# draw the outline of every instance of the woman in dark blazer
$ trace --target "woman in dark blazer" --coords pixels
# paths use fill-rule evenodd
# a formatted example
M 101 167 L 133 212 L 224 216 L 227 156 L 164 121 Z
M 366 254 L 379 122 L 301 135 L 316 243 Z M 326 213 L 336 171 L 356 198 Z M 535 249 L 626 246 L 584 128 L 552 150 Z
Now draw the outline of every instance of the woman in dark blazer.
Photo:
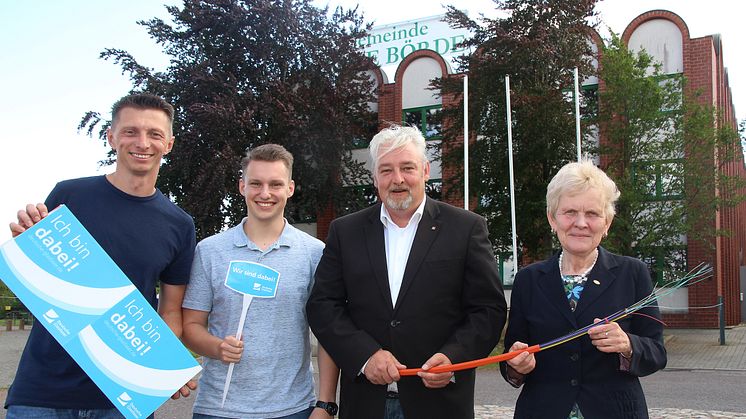
M 506 380 L 514 386 L 522 388 L 515 410 L 515 418 L 552 418 L 621 419 L 648 418 L 646 401 L 638 377 L 648 375 L 665 367 L 667 359 L 662 337 L 662 324 L 657 306 L 645 308 L 617 322 L 605 323 L 603 318 L 638 301 L 652 292 L 652 283 L 647 265 L 637 259 L 613 254 L 598 246 L 611 225 L 615 213 L 614 205 L 620 194 L 614 182 L 591 162 L 587 161 L 565 165 L 550 182 L 547 192 L 547 218 L 562 247 L 560 252 L 547 260 L 530 265 L 517 273 L 513 287 L 505 346 L 507 351 L 519 350 L 528 346 L 549 341 L 594 322 L 600 323 L 589 330 L 588 335 L 535 354 L 524 353 L 500 366 Z

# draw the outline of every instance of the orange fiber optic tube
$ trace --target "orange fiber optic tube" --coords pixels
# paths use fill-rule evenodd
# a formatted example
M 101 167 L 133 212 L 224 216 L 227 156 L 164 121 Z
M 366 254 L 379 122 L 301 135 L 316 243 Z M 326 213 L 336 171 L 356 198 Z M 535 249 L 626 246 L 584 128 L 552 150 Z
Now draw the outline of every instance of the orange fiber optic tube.
M 450 365 L 442 365 L 431 368 L 426 372 L 433 373 L 438 373 L 459 371 L 478 367 L 494 363 L 497 363 L 509 360 L 524 352 L 533 353 L 540 351 L 540 345 L 534 345 L 526 348 L 498 355 L 471 361 L 464 362 Z M 400 376 L 415 376 L 419 372 L 424 371 L 420 368 L 401 369 L 399 372 Z

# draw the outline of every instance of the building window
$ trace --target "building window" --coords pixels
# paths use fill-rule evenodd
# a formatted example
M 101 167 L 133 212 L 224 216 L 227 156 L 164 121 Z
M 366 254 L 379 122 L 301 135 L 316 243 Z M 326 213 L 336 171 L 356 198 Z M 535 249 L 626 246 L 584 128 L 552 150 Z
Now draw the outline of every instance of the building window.
M 687 272 L 687 251 L 686 246 L 665 247 L 656 247 L 640 249 L 636 249 L 638 252 L 638 258 L 647 264 L 650 270 L 652 280 L 656 286 L 661 286 L 680 278 L 683 274 Z
M 422 132 L 425 138 L 429 140 L 439 139 L 441 137 L 442 127 L 442 106 L 439 104 L 424 107 L 404 109 L 402 112 L 402 120 L 405 125 L 418 127 Z
M 598 84 L 581 85 L 579 93 L 580 95 L 580 113 L 581 119 L 588 121 L 593 121 L 598 115 Z M 570 109 L 574 117 L 575 108 L 574 102 L 575 98 L 574 88 L 562 89 L 562 92 L 565 102 L 571 105 Z
M 598 84 L 583 85 L 580 91 L 580 108 L 581 118 L 584 120 L 595 120 L 598 115 Z
M 498 260 L 497 260 L 499 275 L 502 281 L 503 289 L 511 289 L 514 281 L 514 273 L 513 252 L 502 252 L 496 254 Z
M 371 139 L 378 133 L 379 122 L 378 119 L 378 112 L 370 112 L 367 118 L 362 125 L 362 130 L 361 137 L 357 137 L 353 138 L 352 143 L 352 149 L 363 149 L 368 147 Z
M 682 199 L 684 194 L 683 173 L 683 160 L 675 159 L 677 160 L 665 160 L 638 162 L 633 164 L 633 180 L 639 189 L 644 192 L 649 200 L 677 200 Z
M 442 199 L 442 179 L 431 179 L 426 182 L 425 192 L 427 196 L 433 199 L 438 200 Z
M 673 112 L 681 110 L 683 95 L 682 97 L 684 79 L 682 74 L 670 74 L 668 75 L 662 75 L 655 78 L 663 89 L 669 92 L 666 96 L 666 100 L 664 100 L 661 111 L 665 112 Z

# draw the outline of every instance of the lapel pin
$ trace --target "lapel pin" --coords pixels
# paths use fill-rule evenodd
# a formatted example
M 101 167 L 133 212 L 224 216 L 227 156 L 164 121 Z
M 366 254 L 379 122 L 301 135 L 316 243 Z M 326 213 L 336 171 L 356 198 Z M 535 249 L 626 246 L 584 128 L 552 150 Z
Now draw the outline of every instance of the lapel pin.
M 435 231 L 436 230 L 436 226 L 432 226 L 431 229 L 431 230 Z
M 600 281 L 596 279 L 594 279 L 593 282 L 595 285 L 600 285 Z

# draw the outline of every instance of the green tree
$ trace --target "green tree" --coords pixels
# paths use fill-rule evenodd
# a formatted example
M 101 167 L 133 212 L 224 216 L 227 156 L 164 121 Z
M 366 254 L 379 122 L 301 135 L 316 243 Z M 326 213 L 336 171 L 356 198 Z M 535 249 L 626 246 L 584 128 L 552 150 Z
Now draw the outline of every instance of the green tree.
M 602 135 L 600 154 L 608 157 L 607 173 L 615 180 L 621 192 L 615 219 L 606 246 L 619 253 L 640 256 L 651 264 L 661 280 L 669 274 L 676 275 L 686 270 L 686 241 L 697 240 L 710 243 L 719 232 L 715 230 L 713 215 L 718 208 L 738 204 L 744 197 L 735 192 L 744 185 L 744 180 L 727 175 L 723 168 L 738 156 L 739 134 L 723 121 L 712 106 L 702 105 L 698 99 L 698 93 L 687 88 L 686 81 L 681 74 L 663 75 L 660 64 L 643 50 L 638 53 L 630 52 L 618 36 L 614 35 L 603 51 L 599 77 L 605 82 L 605 89 L 600 92 L 600 108 L 598 120 Z
M 469 74 L 469 131 L 476 134 L 476 143 L 470 146 L 470 193 L 478 197 L 478 212 L 487 218 L 492 242 L 499 253 L 512 249 L 505 92 L 505 75 L 510 76 L 516 209 L 519 246 L 532 259 L 545 257 L 552 249 L 550 229 L 546 220 L 545 197 L 548 182 L 561 166 L 576 158 L 574 106 L 572 101 L 573 69 L 578 67 L 581 79 L 592 73 L 589 21 L 593 20 L 595 0 L 585 0 L 570 2 L 559 0 L 496 0 L 498 8 L 508 13 L 508 17 L 475 21 L 451 5 L 446 15 L 451 25 L 470 29 L 475 35 L 464 44 L 477 52 L 463 58 L 458 69 Z M 442 158 L 445 164 L 460 168 L 463 160 L 463 149 L 458 138 L 463 132 L 463 105 L 459 99 L 459 106 L 443 110 L 453 123 L 445 132 L 442 148 Z M 460 80 L 442 79 L 435 83 L 446 94 L 461 98 L 462 85 Z M 463 181 L 460 177 L 449 185 L 443 185 L 446 193 L 461 194 Z
M 25 313 L 29 311 L 23 304 L 7 286 L 0 280 L 0 318 L 6 318 L 8 314 L 12 312 L 19 313 Z M 5 309 L 9 307 L 9 311 Z
M 367 176 L 367 171 L 352 160 L 350 152 L 355 138 L 370 138 L 370 130 L 376 117 L 368 109 L 372 86 L 365 72 L 374 65 L 355 45 L 367 29 L 356 10 L 336 9 L 334 13 L 314 7 L 308 0 L 186 0 L 183 7 L 167 7 L 174 23 L 169 24 L 160 19 L 139 22 L 171 58 L 169 67 L 161 73 L 142 66 L 126 50 L 106 49 L 100 57 L 115 61 L 130 76 L 134 91 L 148 91 L 164 96 L 176 109 L 174 132 L 177 139 L 173 152 L 165 158 L 158 182 L 158 187 L 194 217 L 199 239 L 218 232 L 227 224 L 236 224 L 245 214 L 245 204 L 237 189 L 239 162 L 246 149 L 270 142 L 282 144 L 295 156 L 294 177 L 298 186 L 285 214 L 291 222 L 303 221 L 331 203 L 348 207 L 356 197 L 352 189 L 342 187 Z M 91 133 L 98 125 L 102 141 L 109 124 L 97 112 L 87 112 L 79 126 Z
M 0 280 L 0 305 L 3 305 L 0 308 L 0 318 L 4 318 L 7 311 L 4 307 L 11 306 L 15 301 L 15 296 L 5 284 Z

